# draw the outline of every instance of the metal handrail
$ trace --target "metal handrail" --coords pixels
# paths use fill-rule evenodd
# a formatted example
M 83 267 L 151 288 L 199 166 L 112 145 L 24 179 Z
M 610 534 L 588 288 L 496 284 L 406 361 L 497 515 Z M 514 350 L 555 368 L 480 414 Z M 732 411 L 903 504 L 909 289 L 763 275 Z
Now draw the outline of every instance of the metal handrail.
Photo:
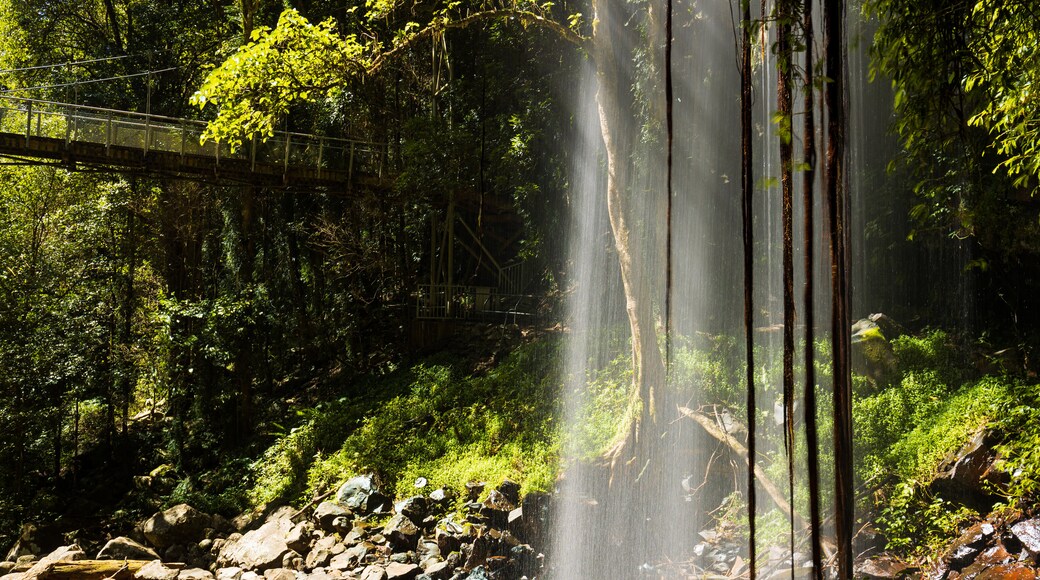
M 129 111 L 35 99 L 0 95 L 0 101 L 9 101 L 21 103 L 26 103 L 30 110 L 35 109 L 41 105 L 76 111 L 97 112 L 105 117 L 116 116 L 141 119 L 143 123 L 158 122 L 176 126 L 193 125 L 203 128 L 208 127 L 208 122 L 203 120 L 189 119 Z M 311 141 L 316 144 L 320 141 L 331 143 L 355 144 L 373 147 L 381 147 L 386 144 L 380 142 L 358 139 L 328 137 L 296 132 L 284 131 L 275 131 L 268 139 L 289 136 Z
M 358 171 L 381 177 L 387 153 L 385 144 L 370 141 L 320 136 L 278 130 L 266 139 L 250 139 L 233 152 L 226 143 L 201 139 L 207 123 L 202 121 L 79 105 L 0 95 L 0 133 L 23 135 L 27 148 L 32 137 L 62 140 L 67 148 L 75 142 L 103 144 L 107 155 L 111 155 L 112 146 L 139 149 L 146 154 L 152 151 L 211 157 L 219 167 L 222 159 L 248 160 L 252 171 L 256 171 L 258 163 L 281 168 L 286 176 L 295 168 L 317 170 L 319 177 L 323 171 L 346 171 L 346 180 L 352 179 Z

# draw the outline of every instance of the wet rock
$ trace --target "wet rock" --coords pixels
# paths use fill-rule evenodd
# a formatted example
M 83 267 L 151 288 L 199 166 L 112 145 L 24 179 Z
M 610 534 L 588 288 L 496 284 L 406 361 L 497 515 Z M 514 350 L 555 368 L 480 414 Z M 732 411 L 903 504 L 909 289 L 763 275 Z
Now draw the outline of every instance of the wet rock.
M 908 565 L 900 559 L 887 555 L 883 555 L 865 560 L 856 567 L 856 572 L 858 576 L 875 579 L 890 579 L 903 577 Z
M 290 551 L 285 539 L 294 526 L 288 518 L 269 521 L 257 529 L 249 532 L 232 542 L 230 537 L 218 556 L 217 563 L 222 566 L 238 566 L 243 568 L 261 571 L 282 565 L 283 557 Z
M 179 571 L 165 566 L 162 562 L 157 559 L 144 565 L 135 575 L 136 580 L 174 580 L 178 577 Z
M 408 518 L 401 514 L 397 514 L 384 527 L 384 534 L 393 545 L 400 550 L 413 550 L 416 546 L 417 541 L 420 532 L 417 526 Z
M 159 556 L 156 552 L 147 547 L 140 544 L 129 538 L 121 536 L 108 541 L 95 558 L 99 560 L 158 560 Z
M 1020 543 L 1035 556 L 1040 554 L 1040 518 L 1036 518 L 1028 520 L 1021 521 L 1011 526 L 1011 532 Z
M 337 530 L 335 524 L 337 518 L 345 518 L 349 519 L 353 516 L 350 511 L 342 506 L 332 502 L 322 502 L 314 511 L 313 518 L 319 528 L 326 532 L 331 533 Z
M 995 531 L 991 523 L 983 522 L 974 525 L 967 529 L 947 550 L 943 557 L 943 561 L 949 570 L 959 571 L 972 562 L 985 546 L 989 539 L 993 537 Z
M 997 442 L 994 435 L 986 431 L 980 431 L 956 452 L 945 458 L 939 467 L 939 473 L 932 484 L 932 488 L 944 498 L 963 504 L 982 512 L 988 511 L 997 499 L 988 490 L 1006 485 L 1008 481 L 1007 475 L 996 468 L 997 456 L 994 446 Z
M 211 517 L 186 504 L 180 504 L 153 516 L 142 524 L 142 532 L 149 543 L 158 548 L 166 548 L 175 544 L 191 542 L 196 542 L 206 528 L 211 527 Z
M 1013 557 L 1000 544 L 989 548 L 980 553 L 973 562 L 962 570 L 959 578 L 967 580 L 979 577 L 980 575 L 989 574 L 992 569 L 1013 562 Z

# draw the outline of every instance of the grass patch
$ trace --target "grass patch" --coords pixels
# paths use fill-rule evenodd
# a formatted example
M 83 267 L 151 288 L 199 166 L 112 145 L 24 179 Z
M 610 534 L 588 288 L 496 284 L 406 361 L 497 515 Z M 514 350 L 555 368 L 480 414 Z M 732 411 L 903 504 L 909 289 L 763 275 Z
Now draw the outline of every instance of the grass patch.
M 557 423 L 559 337 L 551 337 L 521 346 L 500 364 L 480 375 L 467 375 L 444 357 L 428 360 L 364 387 L 365 397 L 344 398 L 302 413 L 307 419 L 273 444 L 254 465 L 255 484 L 249 494 L 252 503 L 298 500 L 318 491 L 330 489 L 352 475 L 371 472 L 379 476 L 385 489 L 403 497 L 414 493 L 413 482 L 421 475 L 432 485 L 454 489 L 462 496 L 466 481 L 481 480 L 496 484 L 506 477 L 520 483 L 524 492 L 550 490 L 556 475 L 560 437 Z

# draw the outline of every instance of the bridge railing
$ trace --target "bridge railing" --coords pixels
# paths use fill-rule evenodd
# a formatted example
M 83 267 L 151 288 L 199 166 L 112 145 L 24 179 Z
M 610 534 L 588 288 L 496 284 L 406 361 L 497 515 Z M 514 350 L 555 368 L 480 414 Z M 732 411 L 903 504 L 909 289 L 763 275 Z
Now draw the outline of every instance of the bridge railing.
M 33 137 L 63 139 L 67 145 L 76 142 L 103 144 L 106 148 L 117 147 L 138 149 L 144 152 L 157 151 L 213 158 L 218 165 L 221 159 L 247 160 L 255 170 L 256 164 L 282 166 L 286 172 L 291 168 L 312 168 L 316 170 L 345 171 L 351 177 L 361 174 L 382 177 L 385 170 L 386 145 L 365 141 L 334 138 L 287 132 L 277 132 L 266 140 L 254 139 L 233 152 L 227 144 L 211 141 L 201 142 L 206 122 L 139 113 L 0 95 L 0 132 L 24 136 L 27 142 Z

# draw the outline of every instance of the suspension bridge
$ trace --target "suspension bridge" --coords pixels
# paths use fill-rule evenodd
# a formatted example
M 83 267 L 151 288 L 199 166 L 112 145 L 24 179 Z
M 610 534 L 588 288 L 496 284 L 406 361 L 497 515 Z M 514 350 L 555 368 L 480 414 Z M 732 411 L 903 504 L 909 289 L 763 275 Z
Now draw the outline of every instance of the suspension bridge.
M 233 152 L 227 144 L 201 140 L 207 123 L 201 121 L 4 95 L 0 95 L 0 155 L 19 158 L 52 160 L 76 169 L 82 166 L 191 176 L 206 179 L 264 185 L 286 185 L 346 187 L 380 184 L 386 170 L 386 145 L 378 143 L 289 132 L 276 132 L 266 140 L 254 139 Z

